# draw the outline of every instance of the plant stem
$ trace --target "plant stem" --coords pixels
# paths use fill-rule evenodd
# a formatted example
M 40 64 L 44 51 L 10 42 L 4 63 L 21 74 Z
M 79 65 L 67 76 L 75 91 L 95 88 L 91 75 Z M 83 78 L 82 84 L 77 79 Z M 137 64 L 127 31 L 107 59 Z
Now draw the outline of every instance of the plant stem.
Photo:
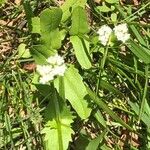
M 64 78 L 63 77 L 59 77 L 59 94 L 60 96 L 63 100 L 65 103 L 65 91 Z
M 58 130 L 58 134 L 59 146 L 59 150 L 63 150 L 63 145 L 62 136 L 61 127 L 60 114 L 60 109 L 57 95 L 56 91 L 54 87 L 54 86 L 53 84 L 54 96 L 53 100 L 55 107 L 56 112 L 55 110 L 56 115 L 56 119 Z
M 123 108 L 116 106 L 118 105 L 113 105 L 113 107 L 118 109 L 124 112 L 125 112 L 130 115 L 134 115 L 135 114 Z
M 108 52 L 108 46 L 107 46 L 104 52 L 104 53 L 103 57 L 101 61 L 99 74 L 98 79 L 96 90 L 96 95 L 97 95 L 99 90 L 101 77 L 104 70 L 104 68 L 107 56 Z
M 142 116 L 145 103 L 147 92 L 148 80 L 149 78 L 148 77 L 149 65 L 146 65 L 145 68 L 145 77 L 146 77 L 144 89 L 143 94 L 141 105 L 141 107 L 139 113 L 138 124 L 140 121 Z

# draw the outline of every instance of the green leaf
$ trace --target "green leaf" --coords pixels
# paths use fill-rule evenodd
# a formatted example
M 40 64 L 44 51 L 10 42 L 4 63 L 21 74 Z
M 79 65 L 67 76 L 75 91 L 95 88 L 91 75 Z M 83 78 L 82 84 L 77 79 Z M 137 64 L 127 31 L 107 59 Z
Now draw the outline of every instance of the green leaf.
M 93 92 L 87 87 L 88 88 L 86 88 L 88 93 L 90 97 L 93 101 L 94 102 L 107 113 L 115 120 L 123 126 L 127 128 L 128 130 L 133 131 L 133 129 L 127 124 L 118 116 L 103 102 L 101 98 L 97 97 L 97 95 Z
M 85 8 L 85 7 L 87 0 L 66 0 L 62 6 L 61 7 L 61 8 L 63 12 L 62 21 L 65 22 L 71 15 L 71 10 L 70 12 L 71 8 L 73 10 L 75 7 L 80 6 L 84 8 Z
M 61 21 L 62 15 L 62 10 L 59 8 L 54 8 L 52 9 L 46 9 L 41 13 L 40 18 L 41 36 L 42 34 L 41 39 L 41 40 L 48 49 L 59 49 L 61 46 L 61 35 L 60 35 L 58 27 Z
M 81 77 L 77 69 L 76 69 L 72 66 L 70 66 L 66 72 L 64 76 L 64 82 L 65 92 L 65 96 L 71 104 L 74 109 L 81 118 L 84 119 L 88 118 L 91 112 L 91 110 L 88 106 L 88 103 L 84 98 L 87 93 L 86 89 L 84 85 Z M 57 78 L 54 82 L 55 86 L 57 90 L 58 92 L 59 90 L 59 81 Z
M 27 58 L 31 57 L 31 55 L 29 49 L 24 48 L 26 47 L 26 44 L 22 43 L 18 46 L 18 50 L 17 48 L 18 52 L 18 54 L 19 58 L 23 57 L 21 58 Z
M 44 98 L 48 97 L 46 98 L 51 97 L 49 96 L 53 94 L 52 93 L 51 86 L 49 85 L 38 84 L 34 84 L 37 89 L 39 92 L 40 93 L 44 96 Z
M 87 69 L 91 68 L 91 65 L 89 51 L 89 42 L 85 41 L 87 40 L 82 39 L 77 36 L 72 36 L 71 35 L 70 40 L 73 45 L 74 51 L 75 49 L 75 54 L 77 58 L 78 61 L 83 68 Z
M 40 133 L 45 134 L 44 140 L 45 142 L 45 146 L 46 150 L 52 150 L 50 149 L 57 150 L 66 150 L 68 147 L 69 142 L 72 140 L 71 137 L 71 136 L 74 132 L 71 127 L 71 123 L 73 122 L 73 117 L 69 109 L 59 96 L 57 94 L 55 90 L 53 90 L 53 94 L 50 99 L 50 101 L 47 108 L 45 113 L 47 121 L 47 123 L 45 127 L 42 131 L 42 132 Z
M 97 111 L 93 113 L 95 114 L 93 115 L 100 124 L 105 127 L 108 125 L 106 125 L 106 121 L 105 121 L 103 116 L 102 115 L 102 114 L 100 110 L 95 110 Z
M 8 1 L 6 0 L 0 0 L 0 5 L 6 3 Z
M 134 83 L 132 78 L 128 76 L 128 74 L 121 69 L 114 67 L 112 67 L 113 71 L 115 72 L 124 79 L 125 78 L 129 81 L 130 85 L 131 87 L 131 85 L 136 89 L 137 88 Z
M 78 135 L 78 137 L 74 142 L 74 149 L 77 150 L 85 150 L 88 144 L 89 144 L 89 140 L 87 135 L 85 133 L 81 133 L 86 131 L 83 130 L 82 129 Z
M 106 2 L 112 4 L 119 3 L 119 0 L 105 0 Z
M 99 136 L 89 142 L 88 147 L 87 145 L 86 150 L 97 150 L 99 145 L 102 141 L 103 140 L 105 135 L 106 135 L 107 131 L 108 130 L 104 130 Z
M 36 63 L 41 65 L 46 64 L 46 60 L 45 56 L 41 55 L 42 54 L 38 51 L 36 51 L 36 50 L 33 46 L 30 50 L 30 52 L 32 55 Z
M 32 18 L 33 28 L 32 32 L 41 33 L 41 37 L 40 39 L 41 43 L 38 45 L 33 46 L 30 51 L 34 58 L 36 62 L 36 63 L 41 64 L 45 64 L 46 62 L 46 58 L 47 58 L 55 53 L 56 53 L 56 49 L 59 49 L 61 46 L 61 35 L 60 35 L 58 27 L 61 21 L 62 15 L 62 10 L 59 8 L 54 8 L 52 9 L 46 9 L 43 11 L 42 11 L 40 15 L 40 20 L 38 17 Z M 39 32 L 39 28 L 40 26 L 40 30 Z M 39 23 L 40 21 L 40 25 Z
M 41 34 L 40 29 L 40 18 L 38 17 L 34 17 L 30 20 L 32 20 L 32 33 L 37 33 Z
M 146 100 L 144 108 L 144 111 L 142 115 L 141 120 L 146 124 L 149 129 L 150 127 L 150 118 L 149 120 L 150 116 L 150 108 L 147 102 L 147 100 Z M 140 109 L 138 104 L 136 103 L 134 103 L 130 101 L 128 102 L 132 109 L 135 113 L 136 115 L 140 115 L 139 114 Z
M 114 24 L 117 20 L 117 13 L 113 13 L 112 12 L 111 17 L 112 22 L 114 22 Z
M 103 143 L 104 144 L 100 146 L 100 149 L 103 150 L 111 150 L 113 149 L 107 146 L 107 145 Z
M 98 6 L 97 9 L 101 12 L 109 12 L 113 10 L 107 6 L 106 5 L 104 2 L 102 6 Z
M 40 17 L 40 22 L 41 30 L 42 34 L 48 33 L 52 31 L 53 30 L 57 29 L 60 23 L 62 16 L 62 10 L 59 8 L 57 8 L 49 9 L 48 8 L 46 9 L 45 10 L 41 12 Z
M 135 70 L 135 69 L 122 63 L 119 61 L 117 61 L 111 58 L 108 58 L 112 65 L 111 65 L 114 69 L 114 70 L 115 72 L 116 67 L 114 68 L 114 66 L 114 65 L 120 68 L 123 70 L 126 70 L 128 72 L 140 75 L 140 76 L 144 76 L 144 72 L 139 70 L 136 70 L 136 73 Z
M 85 34 L 89 32 L 88 21 L 87 22 L 87 17 L 85 9 L 79 6 L 75 8 L 74 9 L 72 13 L 72 23 L 70 31 L 70 34 L 73 35 Z
M 32 46 L 32 49 L 31 47 L 30 52 L 34 59 L 37 64 L 46 64 L 46 59 L 50 56 L 55 54 L 57 52 L 54 50 L 50 50 L 45 46 L 41 44 L 40 45 L 36 45 Z
M 34 15 L 32 9 L 32 5 L 31 7 L 30 1 L 26 0 L 27 1 L 23 1 L 23 5 L 25 12 L 28 25 L 29 31 L 32 31 L 32 19 L 31 19 Z
M 150 53 L 148 51 L 150 50 L 146 50 L 141 46 L 134 42 L 135 41 L 130 40 L 130 45 L 127 45 L 128 48 L 141 60 L 146 64 L 149 64 L 150 62 Z
M 61 46 L 61 36 L 59 30 L 60 29 L 54 29 L 56 30 L 52 30 L 52 31 L 47 33 L 45 32 L 46 33 L 42 35 L 41 40 L 41 41 L 43 44 L 44 45 L 48 48 L 46 49 L 59 49 Z
M 131 25 L 129 26 L 138 40 L 142 45 L 147 46 L 147 45 L 143 37 L 142 38 L 142 33 L 139 33 L 138 29 L 133 25 Z
M 61 40 L 64 40 L 67 34 L 67 31 L 64 29 L 63 28 L 60 32 Z
M 103 80 L 100 80 L 100 86 L 105 89 L 106 89 L 111 92 L 112 92 L 121 96 L 123 96 L 123 95 L 119 90 L 109 83 Z

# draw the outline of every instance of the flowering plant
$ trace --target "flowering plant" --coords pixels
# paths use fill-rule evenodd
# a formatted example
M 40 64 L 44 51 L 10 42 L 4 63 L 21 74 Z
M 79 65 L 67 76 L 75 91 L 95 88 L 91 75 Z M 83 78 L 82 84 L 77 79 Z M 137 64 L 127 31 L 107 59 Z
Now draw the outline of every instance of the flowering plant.
M 123 23 L 125 24 L 120 24 L 114 27 L 113 31 L 109 26 L 105 25 L 101 26 L 97 33 L 99 34 L 99 39 L 104 46 L 107 46 L 105 45 L 109 44 L 110 39 L 111 41 L 111 36 L 114 30 L 114 34 L 117 38 L 117 40 L 122 41 L 124 43 L 130 38 L 130 34 L 128 33 L 128 29 L 127 24 Z
M 45 84 L 54 79 L 55 76 L 60 75 L 58 76 L 63 76 L 66 69 L 66 64 L 65 66 L 64 61 L 62 57 L 61 57 L 57 54 L 53 55 L 55 56 L 51 56 L 46 60 L 48 64 L 46 65 L 37 65 L 37 70 L 41 77 L 40 78 L 39 82 L 43 84 Z
M 138 0 L 127 1 L 123 0 L 46 0 L 42 1 L 38 0 L 25 0 L 20 2 L 19 0 L 8 0 L 7 5 L 1 9 L 5 8 L 1 15 L 4 20 L 0 26 L 0 38 L 7 34 L 8 38 L 0 42 L 4 43 L 15 39 L 13 49 L 9 54 L 5 49 L 10 46 L 3 46 L 4 50 L 0 48 L 0 66 L 1 70 L 0 75 L 0 94 L 1 99 L 0 104 L 0 141 L 0 149 L 27 149 L 32 150 L 36 149 L 55 150 L 93 150 L 128 149 L 150 149 L 150 107 L 149 103 L 150 57 L 150 40 L 149 19 L 145 19 L 148 14 L 148 8 L 150 4 L 149 0 L 139 1 L 142 7 L 130 5 L 133 2 L 138 2 Z M 6 8 L 8 4 L 15 9 L 11 11 Z M 18 2 L 20 7 L 11 5 Z M 14 46 L 21 42 L 17 49 Z M 4 32 L 10 29 L 14 32 Z M 8 54 L 5 58 L 4 53 Z M 14 34 L 17 34 L 14 39 Z
M 101 97 L 107 101 L 110 97 L 116 104 L 121 102 L 113 96 L 120 97 L 123 107 L 125 104 L 123 103 L 124 95 L 119 88 L 123 89 L 122 84 L 125 75 L 129 79 L 121 68 L 127 70 L 127 69 L 123 61 L 125 61 L 121 55 L 126 56 L 128 52 L 132 53 L 146 64 L 150 63 L 149 55 L 142 54 L 147 52 L 144 48 L 137 51 L 138 45 L 132 38 L 130 34 L 129 29 L 137 35 L 136 29 L 126 23 L 118 23 L 114 17 L 117 13 L 111 16 L 112 21 L 109 24 L 92 27 L 96 29 L 91 30 L 86 13 L 84 8 L 86 3 L 78 4 L 77 2 L 77 6 L 71 6 L 67 0 L 61 8 L 46 9 L 42 11 L 39 18 L 32 18 L 33 24 L 33 32 L 37 31 L 40 36 L 40 44 L 33 46 L 31 53 L 38 65 L 36 69 L 40 76 L 39 83 L 44 85 L 47 84 L 52 92 L 51 97 L 49 97 L 49 105 L 47 106 L 46 113 L 51 118 L 47 122 L 41 133 L 45 135 L 44 140 L 46 144 L 46 149 L 50 149 L 52 147 L 53 133 L 54 132 L 59 134 L 54 134 L 55 138 L 54 144 L 56 148 L 54 149 L 67 149 L 70 141 L 72 141 L 71 135 L 75 132 L 71 126 L 74 122 L 73 118 L 72 111 L 83 120 L 90 120 L 91 112 L 96 111 L 95 116 L 99 115 L 96 109 L 97 106 L 102 109 L 117 122 L 130 131 L 134 131 L 133 127 L 125 122 L 106 105 L 105 101 L 101 100 Z M 96 8 L 101 11 L 111 11 L 104 5 Z M 102 126 L 109 126 L 109 122 L 105 122 L 104 115 L 101 114 L 103 122 Z M 57 54 L 58 52 L 61 54 L 65 54 L 67 66 L 67 68 L 63 58 Z M 40 30 L 36 31 L 37 22 L 39 22 Z M 68 27 L 63 29 L 59 26 L 63 25 Z M 70 24 L 66 23 L 71 17 Z M 116 41 L 118 41 L 124 44 L 118 45 L 114 43 L 121 44 Z M 128 66 L 128 70 L 135 70 Z M 72 11 L 70 12 L 69 6 L 72 7 Z M 94 34 L 97 38 L 94 42 Z M 132 80 L 129 80 L 129 82 L 133 84 Z M 92 106 L 93 102 L 96 107 Z M 112 40 L 114 36 L 116 40 Z M 138 60 L 134 58 L 134 62 Z M 67 99 L 69 103 L 65 103 Z M 72 107 L 69 109 L 68 105 Z M 95 53 L 97 57 L 94 57 Z M 113 103 L 110 104 L 112 107 Z M 114 3 L 111 2 L 110 5 Z

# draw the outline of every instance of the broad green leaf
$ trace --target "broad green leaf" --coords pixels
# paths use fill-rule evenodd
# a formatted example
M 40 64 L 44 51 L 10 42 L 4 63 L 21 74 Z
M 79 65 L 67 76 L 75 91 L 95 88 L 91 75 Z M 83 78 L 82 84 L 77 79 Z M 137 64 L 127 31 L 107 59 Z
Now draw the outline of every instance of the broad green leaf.
M 44 140 L 45 142 L 45 146 L 46 150 L 51 150 L 51 149 L 55 150 L 59 150 L 61 149 L 66 150 L 68 147 L 69 142 L 72 140 L 71 137 L 71 136 L 74 132 L 71 127 L 71 123 L 73 122 L 73 117 L 69 109 L 59 96 L 57 95 L 55 90 L 53 90 L 53 95 L 51 96 L 50 101 L 47 108 L 45 113 L 47 122 L 45 127 L 42 131 L 42 132 L 40 133 L 45 134 Z
M 18 54 L 19 58 L 27 58 L 31 57 L 31 55 L 29 49 L 26 49 L 26 44 L 22 43 L 18 46 L 18 50 L 17 48 L 18 52 Z
M 83 68 L 87 69 L 91 68 L 91 65 L 89 51 L 89 42 L 85 41 L 87 40 L 82 39 L 77 36 L 71 36 L 70 39 L 71 42 L 75 51 L 75 55 L 76 55 L 78 61 Z
M 37 33 L 41 34 L 40 29 L 40 18 L 38 17 L 34 17 L 30 20 L 32 20 L 32 33 Z
M 34 84 L 37 89 L 39 92 L 40 93 L 44 96 L 44 98 L 48 97 L 47 98 L 51 97 L 49 96 L 53 94 L 52 93 L 51 86 L 50 85 L 36 84 L 38 83 Z
M 36 50 L 33 46 L 30 50 L 30 52 L 34 59 L 36 63 L 36 64 L 40 64 L 41 65 L 46 64 L 46 60 L 45 56 L 44 56 L 38 51 L 36 51 Z
M 101 108 L 105 111 L 107 112 L 105 113 L 108 113 L 112 118 L 123 126 L 127 128 L 128 130 L 133 131 L 133 128 L 132 128 L 127 124 L 118 116 L 104 103 L 106 102 L 102 102 L 104 101 L 100 98 L 92 91 L 87 87 L 88 88 L 86 88 L 88 93 L 90 97 L 93 101 L 94 102 Z
M 56 51 L 54 50 L 50 50 L 45 46 L 41 44 L 40 45 L 36 45 L 32 46 L 32 49 L 31 47 L 30 52 L 34 59 L 37 64 L 45 64 L 46 63 L 46 59 L 50 56 L 56 53 Z
M 149 53 L 141 46 L 134 42 L 135 41 L 130 40 L 130 45 L 127 45 L 128 48 L 141 60 L 146 64 L 149 64 L 150 62 L 150 53 Z
M 118 3 L 119 3 L 119 0 L 105 0 L 106 2 L 111 4 Z
M 52 9 L 46 9 L 41 13 L 40 18 L 41 36 L 42 34 L 41 39 L 41 40 L 48 49 L 59 49 L 61 46 L 61 35 L 60 35 L 58 27 L 61 21 L 62 15 L 62 10 L 59 8 L 54 8 Z
M 54 122 L 52 127 L 51 129 L 51 124 L 53 123 L 49 122 L 49 127 L 44 128 L 42 131 L 43 135 L 45 132 L 45 138 L 44 138 L 46 150 L 60 150 L 58 142 L 59 142 L 57 127 L 57 126 L 56 122 Z M 63 147 L 64 150 L 68 148 L 68 144 L 71 140 L 71 134 L 73 134 L 73 130 L 66 125 L 62 125 L 61 128 L 63 143 L 64 144 Z
M 42 35 L 41 40 L 39 45 L 36 45 L 32 46 L 31 50 L 30 48 L 30 52 L 34 58 L 37 64 L 44 64 L 46 63 L 46 59 L 50 56 L 55 54 L 56 53 L 56 49 L 60 48 L 61 44 L 61 37 L 58 29 L 56 29 L 48 33 L 44 32 L 46 33 Z
M 54 30 L 52 30 L 52 31 L 47 33 L 45 32 L 46 33 L 42 35 L 41 40 L 41 41 L 43 44 L 44 45 L 48 48 L 46 49 L 59 49 L 61 46 L 61 36 L 58 28 Z
M 60 33 L 58 29 L 55 29 L 57 30 L 53 30 L 50 34 L 51 38 L 51 47 L 54 49 L 59 49 L 61 46 L 61 37 Z
M 87 22 L 87 17 L 85 9 L 79 6 L 75 8 L 74 9 L 72 13 L 72 23 L 70 31 L 70 34 L 73 35 L 85 34 L 89 32 L 88 21 Z
M 80 6 L 84 8 L 85 8 L 85 7 L 87 0 L 66 0 L 62 6 L 61 7 L 61 8 L 63 12 L 62 20 L 63 22 L 67 20 L 71 15 L 71 8 L 73 10 L 75 7 Z
M 57 29 L 60 23 L 62 16 L 62 10 L 59 8 L 57 8 L 49 9 L 48 8 L 46 9 L 45 10 L 41 12 L 40 17 L 40 22 L 41 30 L 42 34 L 48 33 L 52 31 L 53 30 Z
M 84 119 L 88 118 L 91 112 L 91 110 L 88 106 L 88 102 L 84 99 L 85 95 L 87 95 L 87 92 L 82 80 L 82 78 L 76 69 L 72 66 L 70 66 L 67 70 L 64 76 L 64 82 L 65 92 L 65 96 L 71 104 L 74 109 L 81 118 Z M 55 86 L 57 90 L 58 92 L 59 90 L 59 81 L 57 78 L 54 82 Z
M 66 35 L 67 35 L 67 31 L 64 29 L 63 28 L 60 32 L 61 40 L 64 40 Z

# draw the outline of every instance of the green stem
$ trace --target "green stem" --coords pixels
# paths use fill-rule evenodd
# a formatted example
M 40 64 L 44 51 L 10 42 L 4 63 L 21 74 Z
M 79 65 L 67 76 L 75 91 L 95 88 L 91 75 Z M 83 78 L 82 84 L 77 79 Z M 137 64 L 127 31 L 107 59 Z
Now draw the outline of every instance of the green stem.
M 65 91 L 64 78 L 63 77 L 59 77 L 59 94 L 60 96 L 63 100 L 65 103 Z
M 137 72 L 138 68 L 137 65 L 137 61 L 135 57 L 133 57 L 134 61 L 134 66 L 136 75 L 135 73 L 135 83 L 137 83 Z
M 134 115 L 135 114 L 123 108 L 119 107 L 115 105 L 113 105 L 114 110 L 116 108 L 120 110 L 125 112 L 130 115 Z
M 96 89 L 96 95 L 97 95 L 99 90 L 101 77 L 104 70 L 104 68 L 107 56 L 108 52 L 108 46 L 107 46 L 104 53 L 103 57 L 101 61 L 99 75 Z
M 53 84 L 54 96 L 53 100 L 55 107 L 56 112 L 55 110 L 56 115 L 56 119 L 58 130 L 58 134 L 59 146 L 59 150 L 63 150 L 63 145 L 62 136 L 61 127 L 61 123 L 60 119 L 61 121 L 60 116 L 60 109 L 57 95 L 56 91 L 54 87 L 54 86 Z
M 138 13 L 144 9 L 149 5 L 150 5 L 150 2 L 149 2 L 142 7 L 130 15 L 127 16 L 127 18 L 124 12 L 119 5 L 115 5 L 115 6 L 123 17 L 126 19 L 122 20 L 122 22 L 129 21 L 130 18 L 134 16 Z
M 147 93 L 148 81 L 149 78 L 148 77 L 149 65 L 146 65 L 145 70 L 145 77 L 146 77 L 144 89 L 143 94 L 141 105 L 140 112 L 139 110 L 139 115 L 138 122 L 140 122 L 142 116 L 145 103 Z
M 138 13 L 144 9 L 148 6 L 150 5 L 150 2 L 149 2 L 135 12 L 130 15 L 123 20 L 123 23 L 126 19 L 127 20 L 132 17 L 136 15 Z

